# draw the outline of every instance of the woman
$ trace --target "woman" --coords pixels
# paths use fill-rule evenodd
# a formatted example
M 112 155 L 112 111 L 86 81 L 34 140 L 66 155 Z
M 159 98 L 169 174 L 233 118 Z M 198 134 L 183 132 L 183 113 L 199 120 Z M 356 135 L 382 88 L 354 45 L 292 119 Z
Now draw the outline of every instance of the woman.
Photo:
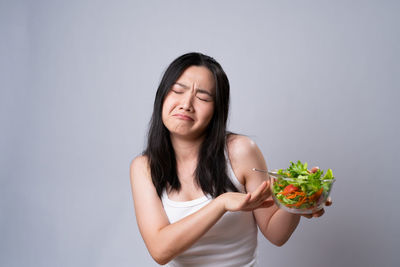
M 231 134 L 226 131 L 229 103 L 229 82 L 221 66 L 211 57 L 198 53 L 190 53 L 181 56 L 172 62 L 165 72 L 157 91 L 148 137 L 147 147 L 143 155 L 133 159 L 131 166 L 131 183 L 137 221 L 141 234 L 150 253 L 156 262 L 162 265 L 167 263 L 171 266 L 254 266 L 257 241 L 257 226 L 268 241 L 278 246 L 283 245 L 289 238 L 299 223 L 300 216 L 281 210 L 273 203 L 266 176 L 253 172 L 252 168 L 268 169 L 263 156 L 255 143 L 245 136 Z M 309 216 L 321 216 L 324 210 Z

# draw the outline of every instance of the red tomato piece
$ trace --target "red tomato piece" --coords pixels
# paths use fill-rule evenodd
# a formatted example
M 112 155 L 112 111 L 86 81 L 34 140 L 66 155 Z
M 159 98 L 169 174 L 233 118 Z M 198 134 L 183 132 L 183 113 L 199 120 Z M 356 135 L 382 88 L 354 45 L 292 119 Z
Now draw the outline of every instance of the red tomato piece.
M 290 194 L 299 190 L 299 188 L 291 184 L 290 184 L 286 186 L 283 191 L 282 194 L 286 195 Z

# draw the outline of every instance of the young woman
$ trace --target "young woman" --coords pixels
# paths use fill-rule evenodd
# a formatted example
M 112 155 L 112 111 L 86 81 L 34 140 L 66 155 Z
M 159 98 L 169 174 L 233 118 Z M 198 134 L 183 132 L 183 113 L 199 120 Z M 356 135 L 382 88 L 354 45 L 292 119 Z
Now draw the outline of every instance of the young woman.
M 132 189 L 137 222 L 144 241 L 151 255 L 158 264 L 174 266 L 254 266 L 256 261 L 255 254 L 257 243 L 257 227 L 268 240 L 278 246 L 283 245 L 289 238 L 299 223 L 300 217 L 280 209 L 273 203 L 266 176 L 251 170 L 254 168 L 267 169 L 262 153 L 254 142 L 247 137 L 229 133 L 226 129 L 229 106 L 229 82 L 221 66 L 211 57 L 198 53 L 190 53 L 181 56 L 172 62 L 165 72 L 157 91 L 149 130 L 147 147 L 143 154 L 132 161 L 130 172 Z M 324 214 L 322 210 L 310 216 L 318 217 Z

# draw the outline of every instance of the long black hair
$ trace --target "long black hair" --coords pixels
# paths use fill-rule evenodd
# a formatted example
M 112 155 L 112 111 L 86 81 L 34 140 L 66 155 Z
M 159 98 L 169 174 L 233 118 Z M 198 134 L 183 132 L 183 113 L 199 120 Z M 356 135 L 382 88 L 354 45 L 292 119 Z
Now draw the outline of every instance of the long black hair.
M 227 174 L 227 164 L 225 155 L 226 141 L 228 133 L 226 129 L 229 107 L 229 90 L 230 88 L 228 79 L 220 64 L 211 57 L 200 53 L 187 53 L 174 60 L 167 68 L 162 78 L 156 93 L 153 112 L 150 123 L 148 135 L 147 147 L 143 153 L 148 157 L 152 180 L 157 192 L 160 197 L 164 189 L 168 188 L 172 190 L 180 191 L 181 185 L 177 175 L 177 170 L 175 153 L 171 141 L 169 131 L 164 125 L 162 119 L 162 108 L 165 97 L 173 85 L 185 70 L 191 66 L 203 66 L 209 69 L 213 75 L 215 83 L 214 113 L 205 133 L 205 138 L 199 151 L 197 167 L 195 171 L 195 178 L 197 183 L 201 188 L 203 192 L 215 197 L 227 191 L 238 191 L 229 178 Z

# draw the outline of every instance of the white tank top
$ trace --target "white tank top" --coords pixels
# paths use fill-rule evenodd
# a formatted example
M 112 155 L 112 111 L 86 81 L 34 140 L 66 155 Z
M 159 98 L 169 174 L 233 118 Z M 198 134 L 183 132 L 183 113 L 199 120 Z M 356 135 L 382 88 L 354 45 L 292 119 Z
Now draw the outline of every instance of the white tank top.
M 257 226 L 252 212 L 226 212 L 210 230 L 206 233 L 194 244 L 188 249 L 166 265 L 172 267 L 193 266 L 232 267 L 255 266 L 256 260 L 257 236 Z M 183 202 L 170 200 L 165 190 L 162 195 L 162 202 L 170 223 L 173 223 L 195 212 L 212 201 L 212 197 L 209 195 L 193 200 Z M 233 171 L 228 159 L 228 174 L 231 180 L 240 192 L 245 192 L 245 188 L 238 180 Z

